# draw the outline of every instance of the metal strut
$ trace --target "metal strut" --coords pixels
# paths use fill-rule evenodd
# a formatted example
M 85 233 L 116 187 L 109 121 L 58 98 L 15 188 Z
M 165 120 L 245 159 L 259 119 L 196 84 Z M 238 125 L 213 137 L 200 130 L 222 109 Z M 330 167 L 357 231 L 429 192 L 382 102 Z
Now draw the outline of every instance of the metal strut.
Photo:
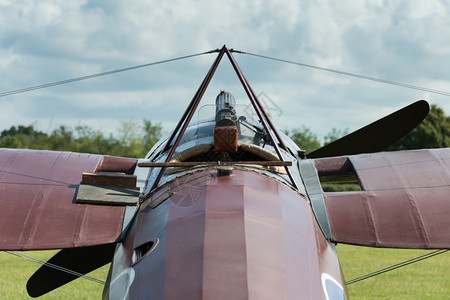
M 166 152 L 170 147 L 170 152 L 167 157 L 165 163 L 170 161 L 184 134 L 189 123 L 193 116 L 195 111 L 215 72 L 224 54 L 225 50 L 225 46 L 223 46 L 214 62 L 201 84 L 187 108 L 172 134 L 168 140 L 162 152 Z M 162 167 L 159 173 L 152 186 L 151 190 L 156 188 L 166 169 L 166 167 Z M 174 145 L 171 147 L 170 146 L 175 137 Z
M 233 56 L 229 50 L 225 47 L 225 51 L 236 73 L 248 96 L 250 101 L 258 116 L 264 128 L 269 136 L 270 141 L 275 149 L 276 152 L 279 157 L 280 161 L 286 162 L 280 150 L 280 145 L 284 150 L 289 151 L 267 114 L 263 108 L 256 95 L 251 87 Z M 298 190 L 298 186 L 288 166 L 284 166 L 284 167 L 293 186 Z M 235 52 L 239 52 L 240 51 L 232 50 Z
M 219 50 L 215 50 L 214 52 L 218 51 L 219 53 L 211 67 L 194 96 L 179 122 L 167 142 L 162 152 L 170 150 L 165 162 L 167 163 L 172 159 L 173 155 L 181 140 L 194 114 L 223 56 L 226 54 L 230 61 L 245 91 L 263 126 L 269 137 L 269 139 L 273 146 L 281 162 L 286 162 L 281 152 L 280 147 L 287 151 L 287 148 L 280 136 L 273 125 L 267 114 L 258 100 L 255 94 L 231 53 L 232 52 L 240 53 L 241 52 L 233 49 L 229 50 L 225 45 Z M 151 190 L 157 187 L 166 169 L 166 166 L 162 166 L 152 186 Z M 284 167 L 292 184 L 295 188 L 298 188 L 297 184 L 294 179 L 287 165 L 284 166 Z M 173 141 L 173 147 L 171 145 Z

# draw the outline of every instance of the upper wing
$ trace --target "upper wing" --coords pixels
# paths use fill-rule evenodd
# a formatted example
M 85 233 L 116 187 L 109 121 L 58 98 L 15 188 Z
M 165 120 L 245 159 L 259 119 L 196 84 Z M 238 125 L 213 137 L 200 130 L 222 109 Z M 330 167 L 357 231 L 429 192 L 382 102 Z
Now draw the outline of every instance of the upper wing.
M 324 193 L 324 198 L 331 234 L 331 238 L 334 242 L 380 247 L 413 248 L 450 248 L 450 148 L 442 149 L 411 151 L 386 152 L 313 160 L 320 177 L 342 174 L 351 174 L 356 175 L 363 191 L 357 192 L 342 192 Z
M 15 250 L 50 249 L 89 246 L 115 242 L 121 233 L 125 207 L 117 206 L 106 206 L 75 203 L 75 198 L 82 176 L 82 172 L 112 171 L 133 172 L 137 160 L 131 159 L 96 155 L 49 151 L 0 149 L 0 250 Z

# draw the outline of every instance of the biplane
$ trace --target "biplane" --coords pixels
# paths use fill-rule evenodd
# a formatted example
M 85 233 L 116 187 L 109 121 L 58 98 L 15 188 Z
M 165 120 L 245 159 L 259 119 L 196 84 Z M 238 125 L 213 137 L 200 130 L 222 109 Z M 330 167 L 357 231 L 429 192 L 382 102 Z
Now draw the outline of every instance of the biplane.
M 137 159 L 68 152 L 0 149 L 0 250 L 30 250 L 61 249 L 28 280 L 27 289 L 30 296 L 38 297 L 78 278 L 55 265 L 84 275 L 106 264 L 111 263 L 103 295 L 105 299 L 348 299 L 335 245 L 339 243 L 377 247 L 435 249 L 450 248 L 450 149 L 386 152 L 382 151 L 409 132 L 425 118 L 430 108 L 426 101 L 418 101 L 311 153 L 306 153 L 274 126 L 233 56 L 233 50 L 223 46 L 174 130 L 156 144 L 145 158 Z M 249 99 L 243 107 L 228 91 L 221 91 L 215 100 L 214 111 L 206 118 L 194 123 L 200 102 L 223 56 L 228 58 Z M 322 183 L 351 179 L 359 185 L 360 191 L 324 192 Z

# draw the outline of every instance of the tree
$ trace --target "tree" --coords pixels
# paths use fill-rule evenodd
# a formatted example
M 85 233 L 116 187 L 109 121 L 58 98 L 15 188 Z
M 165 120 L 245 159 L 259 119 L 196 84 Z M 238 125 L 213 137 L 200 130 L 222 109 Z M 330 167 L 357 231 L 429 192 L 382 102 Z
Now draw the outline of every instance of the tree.
M 48 137 L 46 133 L 39 131 L 35 130 L 33 125 L 25 126 L 20 125 L 18 126 L 13 126 L 8 130 L 3 130 L 0 135 L 0 147 L 7 148 L 19 148 L 38 149 L 46 144 L 45 140 L 46 141 Z
M 162 127 L 159 122 L 154 125 L 148 120 L 144 120 L 142 127 L 134 122 L 121 122 L 119 129 L 119 138 L 117 148 L 116 146 L 114 155 L 122 156 L 135 157 L 144 157 L 153 145 L 161 138 L 162 134 Z
M 143 128 L 144 134 L 143 138 L 144 148 L 147 152 L 162 136 L 162 129 L 163 129 L 160 123 L 157 123 L 153 125 L 151 121 L 149 120 L 143 120 L 144 124 Z
M 427 148 L 442 148 L 450 146 L 450 116 L 446 116 L 444 110 L 433 103 L 431 107 L 430 112 L 426 119 L 408 134 L 400 140 L 388 148 L 389 151 Z
M 349 133 L 347 128 L 343 130 L 334 128 L 332 128 L 332 129 L 324 138 L 324 145 L 330 144 L 332 142 L 341 138 Z
M 69 128 L 67 126 L 61 125 L 61 126 L 54 130 L 47 141 L 47 145 L 41 149 L 50 150 L 67 151 L 72 150 L 73 144 L 73 131 Z
M 290 131 L 289 130 L 285 130 L 285 134 L 289 136 L 300 148 L 306 151 L 306 153 L 310 152 L 321 147 L 320 143 L 316 135 L 311 132 L 310 129 L 303 125 L 299 128 L 296 128 Z
M 120 136 L 117 138 L 112 135 L 106 137 L 99 131 L 91 128 L 85 125 L 76 126 L 75 129 L 62 125 L 53 131 L 50 135 L 36 130 L 33 125 L 25 126 L 14 126 L 7 130 L 2 131 L 0 135 L 0 148 L 22 148 L 79 152 L 84 153 L 103 154 L 130 157 L 144 157 L 150 149 L 162 136 L 162 127 L 160 123 L 154 124 L 150 121 L 144 119 L 142 127 L 134 122 L 122 122 L 118 130 Z

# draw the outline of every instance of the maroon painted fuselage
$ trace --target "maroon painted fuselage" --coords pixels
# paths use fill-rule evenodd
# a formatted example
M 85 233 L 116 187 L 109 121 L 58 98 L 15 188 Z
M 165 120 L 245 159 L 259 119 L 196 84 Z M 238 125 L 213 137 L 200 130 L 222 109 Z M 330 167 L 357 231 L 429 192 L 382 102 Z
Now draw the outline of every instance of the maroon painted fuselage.
M 124 243 L 118 247 L 111 271 L 110 293 L 136 299 L 329 299 L 325 294 L 326 282 L 338 289 L 344 284 L 334 247 L 324 237 L 316 222 L 308 200 L 303 196 L 278 180 L 247 169 L 239 168 L 222 172 L 215 167 L 182 176 L 160 187 L 140 208 L 135 221 Z

